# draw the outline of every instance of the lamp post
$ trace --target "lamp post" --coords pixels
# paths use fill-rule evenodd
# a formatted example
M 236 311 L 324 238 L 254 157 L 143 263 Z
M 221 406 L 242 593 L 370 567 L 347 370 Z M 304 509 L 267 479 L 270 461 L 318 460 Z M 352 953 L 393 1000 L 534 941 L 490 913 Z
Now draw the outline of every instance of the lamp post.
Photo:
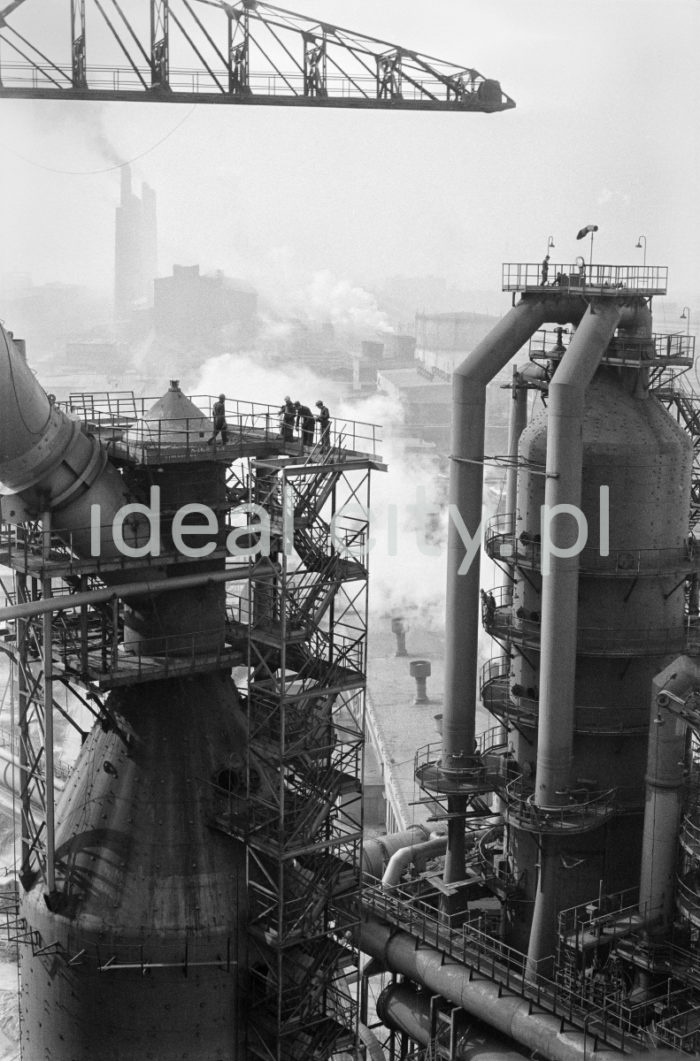
M 552 235 L 548 235 L 546 253 L 548 256 L 550 249 L 555 248 L 555 244 Z
M 636 244 L 636 248 L 643 248 L 643 265 L 645 268 L 646 262 L 646 254 L 647 240 L 645 235 L 640 235 Z
M 686 324 L 686 335 L 689 336 L 690 321 L 691 312 L 689 306 L 684 306 L 680 319 L 685 319 L 687 323 Z

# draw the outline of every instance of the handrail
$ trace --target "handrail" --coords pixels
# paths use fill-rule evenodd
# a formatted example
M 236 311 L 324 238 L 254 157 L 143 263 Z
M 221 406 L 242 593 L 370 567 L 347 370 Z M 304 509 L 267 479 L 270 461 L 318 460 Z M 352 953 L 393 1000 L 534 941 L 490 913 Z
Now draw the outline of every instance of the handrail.
M 668 267 L 647 265 L 586 264 L 582 257 L 573 263 L 550 263 L 544 276 L 542 263 L 504 263 L 502 267 L 502 290 L 507 291 L 520 291 L 532 288 L 544 289 L 551 293 L 559 290 L 566 293 L 582 292 L 619 297 L 637 292 L 645 294 L 666 294 L 668 279 Z
M 615 788 L 592 791 L 585 787 L 573 788 L 561 794 L 569 802 L 553 806 L 540 806 L 534 803 L 532 782 L 519 775 L 507 784 L 503 794 L 509 815 L 515 818 L 523 829 L 540 832 L 583 831 L 600 826 L 617 812 L 617 804 L 614 797 L 619 793 Z
M 362 904 L 366 912 L 374 914 L 427 945 L 434 947 L 465 967 L 465 975 L 471 976 L 476 972 L 523 998 L 529 999 L 548 1012 L 577 1024 L 602 1040 L 622 1046 L 626 1044 L 641 1045 L 643 1032 L 636 1033 L 625 1021 L 617 1000 L 611 999 L 598 1008 L 592 1008 L 588 1000 L 579 996 L 560 979 L 546 977 L 539 971 L 557 960 L 552 955 L 531 963 L 524 954 L 476 927 L 478 923 L 470 922 L 453 929 L 450 915 L 438 915 L 435 907 L 401 886 L 388 890 L 365 881 L 362 894 Z
M 700 631 L 689 625 L 680 624 L 672 627 L 626 628 L 618 626 L 577 626 L 577 651 L 582 654 L 599 655 L 638 655 L 650 652 L 661 655 L 666 654 L 688 652 L 696 655 L 700 649 Z M 536 612 L 527 613 L 521 608 L 515 609 L 508 599 L 508 586 L 491 590 L 482 606 L 482 621 L 486 632 L 496 638 L 537 648 L 540 642 L 541 631 L 540 614 Z
M 189 398 L 201 411 L 201 415 L 179 418 L 150 417 L 149 412 L 160 397 L 135 398 L 132 394 L 123 399 L 99 392 L 94 394 L 78 393 L 57 404 L 71 415 L 85 421 L 90 430 L 100 435 L 111 436 L 111 441 L 129 450 L 134 447 L 167 451 L 180 442 L 188 452 L 202 453 L 212 431 L 213 406 L 217 399 L 210 395 L 194 395 Z M 231 398 L 226 401 L 226 419 L 231 443 L 236 435 L 240 441 L 282 441 L 280 406 Z M 367 453 L 379 457 L 378 447 L 381 442 L 378 425 L 370 422 L 349 420 L 343 417 L 330 417 L 331 448 Z M 300 442 L 299 435 L 283 441 Z
M 646 572 L 651 576 L 662 570 L 673 568 L 696 570 L 700 565 L 700 550 L 696 549 L 694 541 L 688 540 L 681 546 L 662 548 L 638 548 L 633 545 L 611 550 L 608 556 L 603 556 L 597 548 L 583 547 L 579 555 L 580 573 L 611 573 L 632 577 Z M 514 533 L 515 513 L 506 513 L 492 517 L 487 523 L 485 537 L 485 550 L 491 558 L 538 569 L 541 565 L 541 543 L 539 539 L 540 528 L 531 533 L 524 531 L 518 536 Z
M 356 105 L 377 106 L 377 77 L 359 73 L 349 76 L 343 73 L 335 74 L 330 71 L 325 75 L 325 94 L 321 97 L 309 97 L 306 88 L 306 77 L 297 70 L 272 72 L 251 70 L 246 77 L 250 97 L 310 100 L 318 105 L 330 101 L 352 100 Z M 59 71 L 53 64 L 4 61 L 2 65 L 2 82 L 4 87 L 23 90 L 49 88 L 55 96 L 74 88 L 68 72 Z M 90 90 L 112 93 L 125 92 L 143 94 L 143 84 L 151 78 L 151 68 L 88 63 L 84 69 Z M 224 93 L 220 85 L 228 83 L 229 71 L 224 68 L 195 68 L 182 66 L 169 68 L 168 84 L 171 91 L 220 99 L 235 98 L 231 93 Z M 446 91 L 445 81 L 433 75 L 402 79 L 400 103 L 430 104 L 458 110 L 458 103 L 449 97 L 442 99 Z M 513 105 L 503 93 L 499 92 L 497 110 Z M 471 98 L 478 99 L 478 93 L 469 92 L 462 109 L 469 109 Z M 473 71 L 475 80 L 469 83 L 476 90 L 484 78 Z
M 620 335 L 613 338 L 603 355 L 602 364 L 612 359 L 616 364 L 621 361 L 631 367 L 663 366 L 669 364 L 676 366 L 692 366 L 695 350 L 695 337 L 680 331 L 673 333 L 654 333 L 649 336 Z M 564 328 L 553 329 L 546 328 L 536 331 L 530 339 L 529 348 L 530 359 L 535 361 L 555 359 L 564 355 L 567 347 L 562 343 L 563 336 L 569 333 Z

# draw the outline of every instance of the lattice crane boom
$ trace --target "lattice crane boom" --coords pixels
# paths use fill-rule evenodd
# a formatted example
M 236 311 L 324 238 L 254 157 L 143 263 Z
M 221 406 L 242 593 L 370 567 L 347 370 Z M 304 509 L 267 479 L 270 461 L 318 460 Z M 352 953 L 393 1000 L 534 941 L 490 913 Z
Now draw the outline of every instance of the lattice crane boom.
M 500 83 L 468 67 L 461 67 L 394 44 L 254 0 L 231 4 L 221 0 L 140 0 L 128 17 L 120 0 L 64 0 L 66 35 L 60 58 L 56 53 L 55 37 L 45 19 L 29 19 L 39 6 L 25 0 L 14 0 L 0 12 L 0 98 L 55 98 L 284 105 L 409 110 L 495 112 L 515 107 L 514 101 L 502 91 Z

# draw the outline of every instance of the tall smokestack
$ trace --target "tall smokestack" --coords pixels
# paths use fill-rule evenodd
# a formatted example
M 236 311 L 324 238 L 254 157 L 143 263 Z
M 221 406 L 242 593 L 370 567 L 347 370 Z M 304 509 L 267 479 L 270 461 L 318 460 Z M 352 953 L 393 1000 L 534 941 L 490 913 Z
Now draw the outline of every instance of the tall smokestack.
M 132 193 L 130 168 L 124 165 L 121 170 L 121 200 L 116 209 L 115 222 L 115 278 L 114 311 L 116 320 L 127 320 L 136 303 L 146 301 L 151 304 L 153 295 L 153 281 L 157 272 L 156 196 L 154 191 L 146 184 L 142 184 L 142 198 Z

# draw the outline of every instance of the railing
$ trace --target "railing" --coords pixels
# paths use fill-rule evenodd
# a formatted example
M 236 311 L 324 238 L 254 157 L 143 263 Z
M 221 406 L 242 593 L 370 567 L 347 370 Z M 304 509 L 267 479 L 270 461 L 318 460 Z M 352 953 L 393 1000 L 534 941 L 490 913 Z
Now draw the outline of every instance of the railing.
M 72 527 L 68 530 L 54 525 L 46 544 L 46 536 L 39 524 L 34 530 L 27 525 L 0 524 L 0 564 L 9 567 L 23 569 L 33 568 L 32 573 L 38 576 L 53 571 L 57 578 L 68 575 L 97 574 L 122 569 L 139 569 L 143 578 L 148 578 L 147 568 L 171 563 L 184 564 L 199 562 L 198 558 L 186 555 L 174 543 L 167 549 L 163 541 L 154 539 L 148 553 L 135 557 L 119 551 L 116 536 L 110 541 L 112 526 L 108 524 L 96 525 L 94 529 L 94 543 L 92 539 L 93 527 Z M 165 523 L 177 509 L 163 509 L 156 513 Z M 215 558 L 226 555 L 225 547 L 221 544 L 207 559 Z M 57 581 L 53 591 L 65 595 L 66 591 Z M 258 525 L 249 523 L 248 515 L 245 526 L 253 533 Z M 226 524 L 225 531 L 233 529 L 233 525 Z M 88 540 L 92 551 L 87 553 Z
M 500 724 L 491 727 L 477 735 L 475 739 L 474 757 L 481 757 L 494 754 L 499 750 L 505 749 L 506 743 L 503 738 L 503 732 Z M 440 762 L 443 746 L 441 742 L 432 742 L 417 749 L 414 756 L 414 766 L 416 770 L 423 765 L 431 765 Z M 478 769 L 483 772 L 483 766 L 479 765 Z
M 673 365 L 683 365 L 689 367 L 693 364 L 695 348 L 695 337 L 681 332 L 675 333 L 655 333 L 650 336 L 641 337 L 621 336 L 613 338 L 604 352 L 602 362 L 613 360 L 616 365 L 620 363 L 634 367 L 641 367 Z M 529 341 L 529 358 L 534 361 L 555 359 L 562 356 L 567 351 L 562 339 L 572 334 L 565 327 L 556 329 L 541 329 L 535 332 Z
M 630 577 L 646 574 L 652 576 L 662 571 L 675 570 L 695 571 L 700 565 L 700 553 L 692 539 L 676 547 L 658 548 L 635 548 L 634 546 L 610 550 L 609 555 L 602 555 L 598 548 L 584 547 L 579 554 L 579 569 L 582 574 L 606 574 Z M 490 558 L 539 570 L 541 566 L 541 553 L 540 528 L 535 532 L 524 531 L 517 537 L 514 530 L 516 514 L 506 513 L 492 517 L 487 524 L 485 536 L 485 549 Z
M 450 766 L 442 766 L 444 746 L 441 742 L 433 742 L 419 748 L 414 755 L 414 775 L 420 786 L 431 793 L 452 791 L 457 787 L 476 788 L 482 791 L 500 790 L 507 781 L 507 766 L 502 754 L 507 749 L 501 726 L 497 725 L 486 730 L 476 737 L 473 755 L 464 759 L 464 764 L 456 767 L 454 757 Z
M 159 677 L 167 677 L 170 673 L 195 672 L 203 665 L 230 664 L 232 650 L 223 640 L 224 631 L 220 626 L 179 634 L 148 636 L 142 641 L 120 643 L 110 623 L 106 624 L 99 637 L 93 635 L 91 649 L 86 652 L 79 638 L 73 639 L 61 633 L 54 643 L 59 652 L 62 663 L 67 672 L 82 674 L 86 664 L 88 671 L 112 678 L 123 676 L 134 679 L 152 675 L 156 670 Z
M 681 1051 L 689 1055 L 697 1055 L 700 1050 L 700 1019 L 699 1008 L 697 1004 L 682 1012 L 668 1016 L 657 1021 L 654 1027 L 654 1032 L 657 1039 L 671 1047 L 677 1051 Z
M 642 295 L 665 294 L 667 290 L 668 267 L 595 264 L 589 265 L 581 258 L 574 264 L 561 264 L 549 263 L 545 277 L 541 263 L 504 263 L 502 267 L 502 290 L 507 291 L 521 291 L 535 288 L 549 293 L 566 292 L 618 296 L 633 293 Z
M 587 831 L 602 825 L 617 812 L 616 789 L 608 789 L 595 792 L 583 787 L 571 789 L 561 795 L 567 797 L 569 802 L 565 804 L 545 807 L 534 804 L 532 782 L 527 782 L 520 775 L 506 785 L 504 793 L 508 816 L 522 828 L 534 832 L 546 833 L 579 832 Z
M 482 668 L 480 680 L 480 695 L 485 708 L 503 721 L 505 726 L 518 725 L 536 727 L 539 719 L 539 707 L 538 690 L 534 687 L 526 689 L 515 682 L 511 669 L 512 665 L 509 656 L 499 656 L 487 661 Z M 574 728 L 576 733 L 619 735 L 647 732 L 649 723 L 649 707 L 623 707 L 619 704 L 603 705 L 577 705 L 574 709 Z M 700 835 L 697 843 L 700 850 Z
M 597 1039 L 621 1046 L 642 1044 L 642 1030 L 625 1023 L 614 1001 L 593 1010 L 587 999 L 579 996 L 559 980 L 546 978 L 538 969 L 552 966 L 552 956 L 530 963 L 525 955 L 469 923 L 453 928 L 455 919 L 448 915 L 438 915 L 435 908 L 406 889 L 399 888 L 389 891 L 365 882 L 362 895 L 363 908 L 411 935 L 415 939 L 435 948 L 464 966 L 464 977 L 470 979 L 478 973 L 516 995 L 533 1001 L 544 1010 L 572 1023 L 589 1034 L 593 1050 Z
M 568 942 L 573 938 L 587 933 L 592 934 L 602 926 L 612 920 L 617 924 L 628 922 L 630 926 L 640 922 L 639 893 L 638 888 L 629 888 L 616 893 L 607 894 L 595 900 L 580 904 L 561 910 L 558 915 L 559 938 Z
M 700 630 L 684 626 L 637 629 L 626 629 L 619 626 L 607 627 L 587 627 L 579 625 L 577 629 L 577 652 L 581 654 L 613 656 L 638 656 L 646 654 L 660 655 L 685 652 L 696 655 L 700 652 Z M 493 590 L 487 596 L 491 599 L 481 604 L 484 629 L 494 638 L 537 649 L 540 643 L 541 631 L 540 613 L 526 612 L 521 608 L 514 609 L 513 605 L 499 603 L 511 589 L 506 586 Z
M 209 395 L 189 396 L 203 415 L 181 418 L 150 418 L 150 410 L 160 397 L 135 398 L 132 394 L 122 397 L 102 393 L 86 394 L 72 394 L 67 401 L 56 403 L 68 412 L 86 422 L 87 428 L 120 453 L 137 457 L 145 451 L 156 460 L 171 454 L 177 447 L 177 458 L 197 455 L 200 459 L 213 433 L 212 414 L 216 397 Z M 293 432 L 291 440 L 283 437 L 279 406 L 231 399 L 226 400 L 227 446 L 251 445 L 257 442 L 296 443 L 301 447 L 301 437 Z M 366 454 L 378 458 L 381 440 L 378 424 L 331 417 L 330 422 L 330 448 Z
M 700 925 L 700 871 L 696 869 L 682 877 L 677 877 L 677 889 L 676 896 L 678 905 L 682 908 L 686 916 L 692 919 L 696 925 Z
M 328 73 L 324 80 L 325 96 L 306 94 L 304 74 L 297 71 L 283 72 L 250 71 L 246 82 L 251 96 L 309 99 L 313 103 L 323 103 L 326 98 L 370 103 L 378 100 L 377 77 L 359 74 L 351 76 Z M 2 62 L 2 86 L 9 89 L 45 89 L 68 92 L 73 88 L 69 62 L 64 72 L 52 64 Z M 147 66 L 140 69 L 94 64 L 86 64 L 86 75 L 89 91 L 134 92 L 145 95 L 150 87 L 152 72 Z M 220 67 L 213 70 L 171 67 L 168 76 L 169 89 L 172 93 L 213 94 L 223 98 L 236 96 L 228 90 L 229 70 Z M 417 102 L 435 101 L 444 105 L 450 102 L 449 90 L 443 81 L 429 77 L 416 77 L 413 68 L 410 77 L 401 80 L 401 100 Z M 479 100 L 478 89 L 484 78 L 476 73 L 473 80 L 466 81 L 465 109 Z M 508 97 L 501 93 L 495 107 L 508 106 Z
M 682 821 L 680 835 L 680 840 L 693 855 L 700 859 L 700 807 L 696 801 L 695 805 L 687 811 Z

